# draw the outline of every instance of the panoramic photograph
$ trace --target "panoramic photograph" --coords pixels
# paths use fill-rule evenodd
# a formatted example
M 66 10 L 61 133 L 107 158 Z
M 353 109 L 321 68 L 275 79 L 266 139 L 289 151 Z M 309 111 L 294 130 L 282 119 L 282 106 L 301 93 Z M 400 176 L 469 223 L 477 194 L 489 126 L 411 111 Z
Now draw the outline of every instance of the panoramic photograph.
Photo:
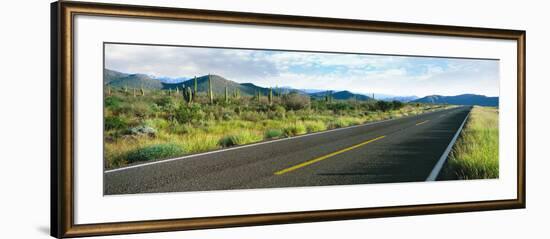
M 302 51 L 113 43 L 104 43 L 103 85 L 104 195 L 298 187 L 461 180 L 499 179 L 499 60 L 432 56 L 411 56 L 356 53 Z

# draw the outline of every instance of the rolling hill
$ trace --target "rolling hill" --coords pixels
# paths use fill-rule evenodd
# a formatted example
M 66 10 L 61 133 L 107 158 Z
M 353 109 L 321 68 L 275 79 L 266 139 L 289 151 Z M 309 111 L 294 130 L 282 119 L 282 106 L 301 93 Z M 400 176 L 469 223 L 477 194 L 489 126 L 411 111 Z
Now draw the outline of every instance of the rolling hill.
M 340 100 L 350 100 L 355 98 L 358 100 L 366 101 L 371 99 L 372 98 L 361 94 L 356 94 L 349 91 L 338 91 L 336 92 L 332 92 L 331 97 L 332 95 L 333 99 Z M 323 98 L 331 92 L 328 91 L 324 91 L 320 92 L 310 93 L 309 95 L 314 98 L 321 99 Z
M 463 95 L 452 96 L 430 95 L 410 102 L 426 103 L 443 104 L 466 105 L 494 106 L 498 106 L 499 101 L 499 97 L 488 97 L 483 95 L 467 94 L 461 94 Z
M 104 85 L 116 88 L 123 88 L 125 87 L 132 88 L 161 89 L 174 89 L 178 88 L 180 89 L 188 87 L 194 89 L 194 78 L 177 83 L 162 82 L 164 78 L 154 78 L 151 76 L 143 74 L 128 74 L 106 69 L 104 71 Z M 241 84 L 227 79 L 218 75 L 210 75 L 213 92 L 216 94 L 224 94 L 226 86 L 231 95 L 236 89 L 239 89 L 241 95 L 247 95 L 251 96 L 260 92 L 264 95 L 268 94 L 269 88 L 260 87 L 251 83 L 243 83 Z M 196 78 L 197 82 L 197 88 L 199 92 L 207 92 L 208 88 L 208 75 L 204 75 Z M 273 89 L 273 92 L 283 91 L 288 92 L 288 89 Z
M 163 89 L 163 84 L 162 82 L 147 75 L 141 74 L 126 74 L 118 72 L 113 72 L 115 73 L 110 73 L 110 79 L 104 81 L 106 85 L 117 88 L 121 88 L 125 87 L 132 88 L 142 88 L 140 87 L 151 89 Z M 115 77 L 120 76 L 119 79 Z
M 104 85 L 116 88 L 122 88 L 126 87 L 130 88 L 163 89 L 172 89 L 189 87 L 193 89 L 195 80 L 193 78 L 177 83 L 169 83 L 175 79 L 186 79 L 184 78 L 177 78 L 166 80 L 168 78 L 155 78 L 151 76 L 143 74 L 129 74 L 111 70 L 105 68 L 104 73 Z M 198 92 L 207 92 L 208 88 L 208 78 L 210 77 L 213 91 L 217 95 L 224 94 L 226 86 L 231 95 L 238 88 L 242 96 L 252 96 L 259 92 L 263 95 L 267 95 L 270 89 L 250 83 L 240 83 L 229 80 L 221 76 L 212 74 L 196 77 Z M 387 98 L 382 100 L 388 101 L 395 100 L 405 102 L 411 102 L 441 104 L 470 105 L 493 106 L 498 106 L 498 97 L 487 97 L 482 95 L 468 94 L 462 94 L 464 95 L 450 96 L 432 95 L 417 99 L 417 96 L 410 96 Z M 299 90 L 288 87 L 272 88 L 274 94 L 295 92 L 304 95 L 308 95 L 316 99 L 323 99 L 329 92 L 329 91 L 307 90 Z M 353 93 L 349 91 L 346 90 L 342 91 L 330 91 L 333 98 L 336 100 L 351 100 L 356 99 L 362 101 L 372 100 L 372 98 L 366 95 Z

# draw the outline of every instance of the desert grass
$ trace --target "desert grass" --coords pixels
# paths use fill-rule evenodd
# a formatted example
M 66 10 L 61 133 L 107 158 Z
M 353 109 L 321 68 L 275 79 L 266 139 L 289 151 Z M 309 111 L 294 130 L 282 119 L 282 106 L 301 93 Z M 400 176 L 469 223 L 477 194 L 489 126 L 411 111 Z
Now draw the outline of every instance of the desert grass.
M 472 110 L 469 118 L 459 138 L 455 144 L 451 153 L 444 173 L 458 179 L 490 179 L 499 177 L 499 132 L 498 109 L 490 107 L 483 107 L 475 106 Z

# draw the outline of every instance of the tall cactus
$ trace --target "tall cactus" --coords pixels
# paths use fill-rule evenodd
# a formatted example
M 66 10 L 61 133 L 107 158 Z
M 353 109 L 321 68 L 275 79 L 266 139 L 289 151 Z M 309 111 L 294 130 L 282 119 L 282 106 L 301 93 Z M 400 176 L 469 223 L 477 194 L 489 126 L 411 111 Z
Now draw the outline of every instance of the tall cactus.
M 171 92 L 171 88 L 169 88 L 168 93 L 169 96 L 171 96 L 172 90 Z
M 124 90 L 125 93 L 129 92 L 128 91 L 128 87 L 129 86 L 125 85 Z
M 208 86 L 209 88 L 208 93 L 211 105 L 212 104 L 214 103 L 214 96 L 212 88 L 212 83 L 210 73 L 208 76 Z
M 145 92 L 143 86 L 140 88 L 141 96 L 144 96 L 145 94 Z
M 176 95 L 180 94 L 179 93 L 179 88 L 180 87 L 176 86 Z
M 235 88 L 234 94 L 234 98 L 237 99 L 241 98 L 240 97 L 240 89 L 239 88 Z
M 325 97 L 325 101 L 330 104 L 331 102 L 332 104 L 332 91 L 327 91 L 327 95 Z
M 194 80 L 194 89 L 193 94 L 196 96 L 198 92 L 198 85 L 197 78 L 195 75 Z
M 270 105 L 272 105 L 273 101 L 273 91 L 271 87 L 270 86 L 268 98 L 269 104 Z
M 257 91 L 257 99 L 258 103 L 261 103 L 261 96 L 260 91 Z
M 185 102 L 186 100 L 188 104 L 192 103 L 193 99 L 193 93 L 190 87 L 186 87 L 188 88 L 185 88 L 185 90 L 182 90 L 182 95 Z
M 112 91 L 110 85 L 108 88 L 108 95 L 111 96 L 112 95 Z
M 133 97 L 136 97 L 136 88 L 133 88 Z
M 226 85 L 225 87 L 225 96 L 224 100 L 225 98 L 225 103 L 228 103 L 229 101 L 228 91 L 228 87 Z

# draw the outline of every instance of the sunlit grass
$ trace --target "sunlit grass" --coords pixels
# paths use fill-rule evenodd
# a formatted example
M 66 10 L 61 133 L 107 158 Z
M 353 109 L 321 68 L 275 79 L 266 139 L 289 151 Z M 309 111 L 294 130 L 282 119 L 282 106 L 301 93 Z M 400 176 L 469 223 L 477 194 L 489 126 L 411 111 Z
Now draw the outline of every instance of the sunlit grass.
M 456 178 L 461 179 L 486 179 L 499 177 L 499 157 L 498 159 L 499 145 L 498 110 L 494 108 L 476 106 L 472 110 L 469 118 L 459 138 L 455 144 L 451 153 L 445 170 L 446 174 L 450 174 Z

